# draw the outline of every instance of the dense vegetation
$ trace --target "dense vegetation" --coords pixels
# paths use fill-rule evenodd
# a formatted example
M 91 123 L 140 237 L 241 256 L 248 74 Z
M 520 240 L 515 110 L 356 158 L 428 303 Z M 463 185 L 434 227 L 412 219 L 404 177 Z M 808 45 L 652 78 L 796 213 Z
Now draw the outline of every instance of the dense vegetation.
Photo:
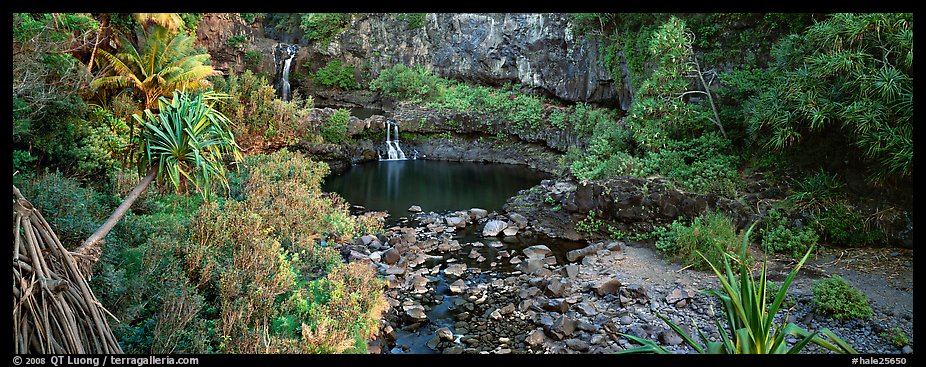
M 301 138 L 338 136 L 339 128 L 307 126 L 313 99 L 296 96 L 290 101 L 281 101 L 266 79 L 249 72 L 216 78 L 207 53 L 193 47 L 186 22 L 200 18 L 166 14 L 103 17 L 111 33 L 99 34 L 99 20 L 87 14 L 14 14 L 14 182 L 46 217 L 67 247 L 102 246 L 100 258 L 93 266 L 92 286 L 103 305 L 118 317 L 112 327 L 124 351 L 138 353 L 319 353 L 366 352 L 366 341 L 378 330 L 380 316 L 387 306 L 382 293 L 383 284 L 373 269 L 364 264 L 344 263 L 335 246 L 363 234 L 381 232 L 381 222 L 349 215 L 346 204 L 337 196 L 323 195 L 319 186 L 329 167 L 281 148 Z M 95 41 L 104 36 L 116 41 L 117 50 Z M 92 234 L 104 237 L 104 242 L 86 241 Z M 112 213 L 110 229 L 99 225 Z
M 89 14 L 13 14 L 13 19 L 13 182 L 43 213 L 67 248 L 76 249 L 95 233 L 105 237 L 91 283 L 101 302 L 119 318 L 113 327 L 125 351 L 139 353 L 363 352 L 386 306 L 380 279 L 371 267 L 343 261 L 336 248 L 358 236 L 382 231 L 380 222 L 348 214 L 346 202 L 319 189 L 329 167 L 285 148 L 301 143 L 349 144 L 347 109 L 312 122 L 313 97 L 294 92 L 290 101 L 281 100 L 266 74 L 255 73 L 263 55 L 249 48 L 247 36 L 235 35 L 224 42 L 241 54 L 245 72 L 221 75 L 212 67 L 210 54 L 194 43 L 199 13 Z M 846 246 L 878 245 L 901 223 L 911 222 L 913 155 L 913 18 L 911 14 L 574 14 L 575 34 L 600 43 L 606 66 L 620 81 L 627 65 L 634 99 L 627 112 L 581 102 L 568 105 L 515 84 L 493 87 L 444 78 L 419 65 L 394 64 L 369 77 L 348 62 L 334 58 L 312 69 L 312 86 L 343 91 L 365 89 L 439 111 L 470 114 L 484 125 L 483 135 L 500 139 L 546 128 L 563 134 L 561 168 L 581 182 L 626 175 L 667 178 L 676 189 L 737 199 L 746 189 L 746 176 L 754 172 L 789 189 L 784 200 L 774 202 L 754 231 L 762 251 L 804 257 L 819 244 Z M 678 220 L 633 238 L 650 239 L 668 256 L 703 270 L 731 260 L 722 256 L 746 241 L 724 213 L 710 212 L 690 221 Z M 242 13 L 240 18 L 278 32 L 294 32 L 306 42 L 325 46 L 350 26 L 357 13 Z M 835 318 L 870 318 L 866 299 L 836 276 L 814 286 L 816 309 Z M 574 225 L 582 234 L 624 237 L 592 212 Z M 423 28 L 428 18 L 424 13 L 395 14 L 410 29 Z M 893 333 L 884 337 L 899 340 L 905 336 Z M 103 221 L 114 225 L 100 233 Z

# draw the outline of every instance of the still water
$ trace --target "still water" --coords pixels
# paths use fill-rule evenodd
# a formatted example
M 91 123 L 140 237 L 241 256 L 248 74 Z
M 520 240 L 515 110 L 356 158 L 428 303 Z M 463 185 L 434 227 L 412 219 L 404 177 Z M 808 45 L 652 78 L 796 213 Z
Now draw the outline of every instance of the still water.
M 408 208 L 413 205 L 419 205 L 424 212 L 441 212 L 481 208 L 491 211 L 500 211 L 506 200 L 520 190 L 532 187 L 551 175 L 524 166 L 493 163 L 453 162 L 422 160 L 372 162 L 355 165 L 341 175 L 328 177 L 323 186 L 323 191 L 336 192 L 352 204 L 364 206 L 367 210 L 387 211 L 392 219 L 409 215 Z

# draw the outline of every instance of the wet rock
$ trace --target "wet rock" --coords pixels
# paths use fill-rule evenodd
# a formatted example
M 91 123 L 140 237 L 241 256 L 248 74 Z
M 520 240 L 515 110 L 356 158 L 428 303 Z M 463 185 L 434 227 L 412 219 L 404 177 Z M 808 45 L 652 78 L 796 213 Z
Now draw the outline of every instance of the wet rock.
M 417 321 L 424 321 L 428 319 L 426 314 L 422 305 L 418 304 L 413 304 L 409 305 L 403 306 L 403 309 L 410 318 Z
M 611 279 L 601 283 L 595 287 L 596 293 L 601 296 L 609 294 L 618 294 L 620 288 L 623 284 L 617 279 Z
M 456 264 L 452 264 L 447 267 L 444 272 L 447 275 L 455 277 L 460 277 L 467 269 L 467 265 L 463 263 Z
M 509 261 L 510 264 L 518 264 L 522 262 L 522 260 L 518 257 L 512 257 Z
M 542 259 L 553 253 L 552 252 L 551 249 L 544 245 L 536 245 L 525 248 L 521 252 L 529 259 Z
M 518 232 L 518 228 L 509 226 L 510 227 L 505 228 L 502 232 L 504 235 L 505 236 L 515 236 Z
M 506 228 L 507 228 L 507 223 L 503 221 L 497 220 L 493 220 L 488 222 L 487 222 L 483 230 L 483 236 L 488 237 L 496 236 Z
M 468 288 L 462 279 L 458 279 L 458 280 L 450 284 L 449 287 L 450 291 L 457 294 L 462 293 Z
M 427 347 L 433 350 L 436 350 L 438 343 L 439 345 L 440 339 L 439 337 L 435 335 L 435 336 L 430 339 L 427 343 Z
M 484 218 L 488 215 L 488 211 L 484 209 L 478 208 L 473 208 L 469 210 L 469 212 L 470 217 L 474 220 L 478 220 L 479 219 Z
M 393 265 L 397 263 L 399 261 L 400 257 L 399 250 L 394 247 L 392 248 L 391 248 L 383 254 L 383 259 L 386 264 Z
M 540 345 L 544 342 L 545 338 L 545 334 L 543 333 L 542 329 L 534 329 L 525 339 L 525 343 L 532 346 L 536 346 Z
M 441 352 L 444 354 L 462 354 L 463 350 L 462 346 L 456 345 L 446 348 Z
M 417 205 L 413 205 L 408 208 L 409 213 L 410 212 L 417 213 L 422 211 L 422 208 L 419 206 Z
M 436 333 L 437 335 L 441 340 L 452 341 L 454 340 L 454 336 L 450 329 L 446 327 L 442 327 L 438 329 L 437 329 Z
M 526 217 L 518 213 L 509 213 L 508 216 L 516 225 L 519 229 L 523 229 L 524 228 L 528 225 L 528 221 Z
M 462 228 L 466 226 L 466 218 L 458 216 L 448 216 L 450 217 L 445 217 L 445 220 L 448 226 L 454 227 L 457 228 Z
M 589 344 L 585 341 L 578 339 L 572 338 L 566 340 L 565 343 L 569 348 L 574 350 L 583 352 L 589 350 Z

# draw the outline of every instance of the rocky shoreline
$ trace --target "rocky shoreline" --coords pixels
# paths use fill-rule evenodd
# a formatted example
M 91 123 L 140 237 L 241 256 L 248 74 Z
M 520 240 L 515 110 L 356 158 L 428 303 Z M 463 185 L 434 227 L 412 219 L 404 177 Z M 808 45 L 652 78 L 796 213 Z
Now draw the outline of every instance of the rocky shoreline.
M 676 354 L 694 352 L 656 316 L 665 316 L 696 336 L 695 325 L 713 341 L 719 338 L 712 313 L 721 309 L 720 303 L 700 291 L 718 287 L 714 274 L 687 269 L 666 259 L 647 244 L 603 239 L 563 248 L 549 235 L 573 238 L 562 226 L 556 229 L 548 227 L 552 220 L 531 212 L 526 216 L 510 210 L 505 214 L 473 209 L 447 213 L 411 213 L 408 220 L 388 229 L 383 236 L 365 236 L 341 251 L 349 261 L 363 261 L 375 266 L 388 282 L 386 294 L 391 306 L 382 320 L 381 334 L 369 343 L 369 353 L 524 354 L 543 353 L 611 353 L 635 346 L 618 332 L 654 340 Z M 913 315 L 873 301 L 875 316 L 867 320 L 837 321 L 814 313 L 809 284 L 826 274 L 821 266 L 807 265 L 789 292 L 794 300 L 787 312 L 788 320 L 810 330 L 828 328 L 862 353 L 913 353 L 911 344 L 898 349 L 880 335 L 897 326 L 913 339 Z M 522 191 L 522 200 L 532 190 L 547 194 L 559 189 L 561 194 L 575 194 L 576 183 L 546 180 L 533 189 Z M 782 277 L 790 268 L 787 259 L 770 259 L 771 278 Z M 829 353 L 812 345 L 804 353 Z M 540 241 L 524 240 L 540 235 Z M 559 218 L 555 222 L 572 224 Z

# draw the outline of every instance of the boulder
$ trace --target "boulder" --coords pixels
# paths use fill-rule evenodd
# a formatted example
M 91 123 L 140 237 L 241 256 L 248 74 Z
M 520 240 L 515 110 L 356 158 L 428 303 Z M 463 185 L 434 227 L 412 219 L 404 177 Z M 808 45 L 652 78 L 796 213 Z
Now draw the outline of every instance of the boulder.
M 574 262 L 579 260 L 588 255 L 593 254 L 604 247 L 602 243 L 589 245 L 583 248 L 578 249 L 567 252 L 566 257 L 567 261 Z
M 549 296 L 554 298 L 558 298 L 563 296 L 566 289 L 567 284 L 561 281 L 557 278 L 553 278 L 550 282 L 545 289 L 545 293 Z
M 488 222 L 487 222 L 483 230 L 483 236 L 489 237 L 496 236 L 506 228 L 507 228 L 507 223 L 503 221 L 497 220 L 493 220 Z
M 529 259 L 542 259 L 551 254 L 553 252 L 547 246 L 543 245 L 535 245 L 526 248 L 522 251 L 525 256 Z
M 473 208 L 469 210 L 469 212 L 470 217 L 474 220 L 478 220 L 479 219 L 484 218 L 488 215 L 488 211 L 484 209 L 478 208 Z
M 399 251 L 394 246 L 384 253 L 382 257 L 385 263 L 390 265 L 394 265 L 395 264 L 399 261 L 400 257 Z
M 572 335 L 576 328 L 577 322 L 573 319 L 565 315 L 562 315 L 554 321 L 551 330 L 555 333 L 565 336 L 569 336 Z
M 418 304 L 409 305 L 403 306 L 403 309 L 409 317 L 416 321 L 424 321 L 428 319 L 426 314 L 422 305 Z
M 456 264 L 452 264 L 447 267 L 444 272 L 448 275 L 455 277 L 459 277 L 467 270 L 467 265 L 463 263 Z
M 518 229 L 522 229 L 526 227 L 528 223 L 528 221 L 526 217 L 518 213 L 509 213 L 508 215 L 509 219 L 511 219 L 518 228 Z
M 506 228 L 501 232 L 505 235 L 503 236 L 514 236 L 518 233 L 518 229 L 519 228 L 510 226 Z
M 440 339 L 448 341 L 452 341 L 454 340 L 454 336 L 450 329 L 446 327 L 440 327 L 436 332 L 437 335 Z
M 468 288 L 462 279 L 458 279 L 458 280 L 450 284 L 449 287 L 450 291 L 457 294 L 462 293 Z
M 466 226 L 466 218 L 465 218 L 458 216 L 449 216 L 444 218 L 448 226 L 454 227 L 457 228 L 462 228 Z

